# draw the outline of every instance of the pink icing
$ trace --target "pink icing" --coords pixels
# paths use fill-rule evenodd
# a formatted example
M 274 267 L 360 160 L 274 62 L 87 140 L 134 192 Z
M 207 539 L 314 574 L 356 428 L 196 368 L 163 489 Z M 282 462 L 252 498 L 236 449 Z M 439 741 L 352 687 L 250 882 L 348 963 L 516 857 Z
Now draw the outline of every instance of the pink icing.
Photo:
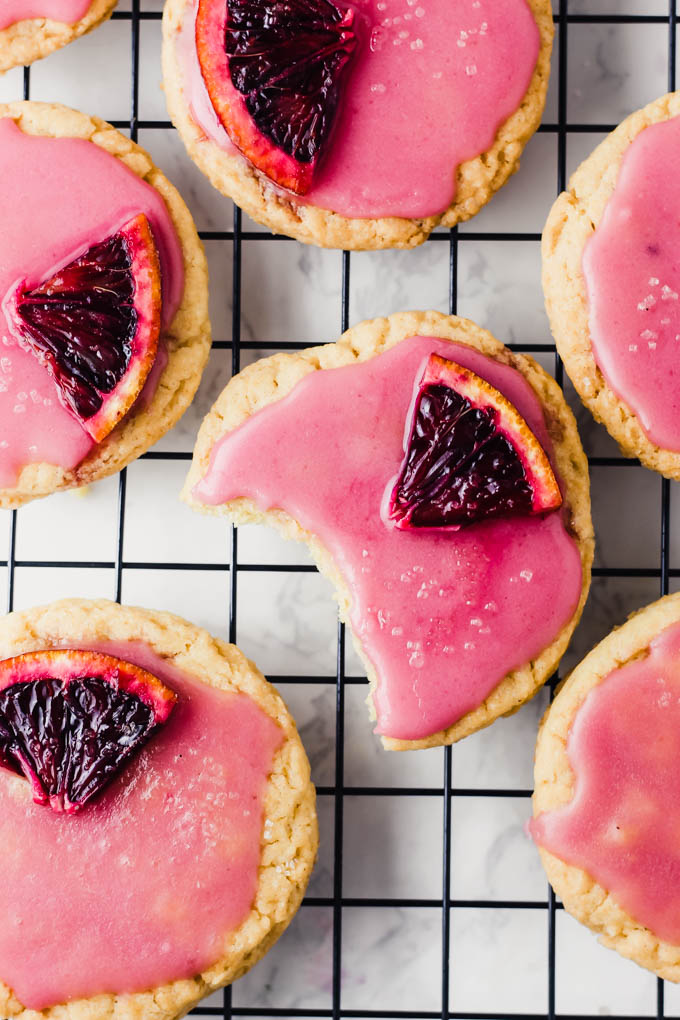
M 238 497 L 250 497 L 261 509 L 282 508 L 320 539 L 344 577 L 352 596 L 351 619 L 354 631 L 381 680 L 374 694 L 378 733 L 405 739 L 419 739 L 447 727 L 478 705 L 510 670 L 524 664 L 549 645 L 573 614 L 581 591 L 581 568 L 578 548 L 567 532 L 561 515 L 482 523 L 457 532 L 399 530 L 383 523 L 379 509 L 387 483 L 397 475 L 402 459 L 405 424 L 414 387 L 428 355 L 435 350 L 482 375 L 516 405 L 548 452 L 551 447 L 539 403 L 520 373 L 469 348 L 417 336 L 366 363 L 308 374 L 287 397 L 265 408 L 215 444 L 207 474 L 194 489 L 195 497 L 213 506 Z
M 80 139 L 33 136 L 23 133 L 10 118 L 0 119 L 0 175 L 3 181 L 3 210 L 0 219 L 0 304 L 23 280 L 29 288 L 37 285 L 100 239 L 106 238 L 140 211 L 148 216 L 159 251 L 163 277 L 163 319 L 167 325 L 179 304 L 184 282 L 182 252 L 169 215 L 160 195 L 125 166 L 96 145 Z M 14 485 L 21 468 L 31 462 L 44 462 L 68 469 L 77 466 L 94 446 L 91 438 L 61 403 L 55 383 L 33 355 L 18 346 L 2 307 L 0 311 L 0 488 Z
M 0 0 L 0 30 L 24 20 L 36 18 L 48 18 L 52 20 L 68 24 L 73 24 L 83 18 L 91 5 L 92 0 Z
M 612 390 L 631 408 L 651 442 L 663 448 L 680 451 L 680 299 L 680 220 L 676 212 L 680 204 L 680 181 L 676 171 L 680 150 L 680 117 L 647 127 L 634 140 L 623 159 L 616 186 L 595 233 L 584 248 L 583 268 L 588 298 L 591 341 L 595 359 Z
M 520 106 L 534 72 L 540 45 L 539 31 L 525 0 L 355 0 L 360 44 L 353 59 L 333 137 L 312 189 L 299 202 L 308 202 L 350 217 L 402 216 L 423 217 L 440 213 L 452 203 L 455 190 L 455 170 L 461 163 L 489 149 L 501 124 Z M 194 39 L 195 5 L 189 3 L 178 49 L 186 97 L 195 120 L 209 138 L 228 151 L 235 152 L 210 103 L 199 68 Z
M 680 813 L 675 795 L 680 762 L 680 624 L 674 624 L 660 633 L 651 643 L 647 655 L 613 671 L 589 693 L 571 723 L 566 747 L 575 782 L 573 799 L 560 809 L 544 813 L 530 823 L 531 832 L 537 843 L 568 863 L 580 867 L 605 888 L 625 911 L 659 937 L 680 945 Z
M 172 980 L 192 977 L 220 959 L 227 935 L 241 923 L 251 908 L 256 888 L 263 824 L 263 793 L 282 734 L 277 725 L 246 695 L 223 692 L 196 681 L 153 653 L 147 645 L 136 643 L 104 643 L 97 648 L 148 669 L 179 694 L 179 700 L 167 724 L 98 800 L 75 816 L 65 817 L 31 803 L 28 785 L 0 768 L 0 841 L 3 851 L 0 891 L 0 977 L 27 1008 L 40 1010 L 54 1004 L 99 994 L 143 991 Z

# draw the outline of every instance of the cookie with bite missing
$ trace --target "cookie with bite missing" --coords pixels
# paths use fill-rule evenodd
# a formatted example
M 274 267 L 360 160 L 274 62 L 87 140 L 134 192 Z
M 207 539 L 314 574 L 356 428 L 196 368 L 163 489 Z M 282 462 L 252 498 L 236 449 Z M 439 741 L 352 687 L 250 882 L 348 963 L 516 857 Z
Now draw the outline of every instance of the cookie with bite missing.
M 320 570 L 334 584 L 341 618 L 348 623 L 371 684 L 368 706 L 386 748 L 409 749 L 452 743 L 516 709 L 531 697 L 556 667 L 580 615 L 588 591 L 593 545 L 586 462 L 573 419 L 556 384 L 532 359 L 511 352 L 473 322 L 433 312 L 413 312 L 361 323 L 344 334 L 337 343 L 267 358 L 246 368 L 228 384 L 203 423 L 182 497 L 197 510 L 226 516 L 235 523 L 270 523 L 286 537 L 307 543 Z

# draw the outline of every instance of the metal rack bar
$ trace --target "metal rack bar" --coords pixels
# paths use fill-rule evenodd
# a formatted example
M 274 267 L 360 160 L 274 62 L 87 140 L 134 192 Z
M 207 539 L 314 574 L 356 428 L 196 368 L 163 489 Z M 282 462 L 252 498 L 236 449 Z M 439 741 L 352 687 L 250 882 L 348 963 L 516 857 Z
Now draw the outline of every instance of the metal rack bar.
M 334 821 L 332 922 L 333 928 L 332 963 L 332 1017 L 336 1020 L 342 1015 L 341 1005 L 342 991 L 342 917 L 344 814 L 344 743 L 345 721 L 345 625 L 338 621 L 336 664 L 336 695 Z M 341 274 L 341 333 L 349 326 L 351 257 L 349 251 L 343 251 Z
M 665 478 L 661 480 L 660 562 L 660 592 L 662 596 L 668 594 L 669 590 L 670 570 L 670 505 L 671 493 L 669 480 Z M 669 0 L 668 23 L 668 90 L 672 92 L 675 88 L 676 72 L 676 0 Z M 665 990 L 664 982 L 661 978 L 657 978 L 657 995 L 656 1012 L 657 1020 L 663 1020 L 665 1013 Z
M 442 894 L 441 944 L 442 967 L 441 994 L 441 1018 L 445 1020 L 449 1017 L 451 958 L 451 910 L 453 905 L 451 895 L 452 808 L 453 759 L 451 746 L 444 748 L 443 761 L 443 823 L 442 846 L 443 861 L 442 878 L 443 885 Z M 459 229 L 455 227 L 449 231 L 449 314 L 456 314 L 458 299 L 458 253 Z
M 556 23 L 558 60 L 558 112 L 557 193 L 561 193 L 566 187 L 568 104 L 568 0 L 560 0 Z M 557 906 L 555 894 L 552 887 L 548 885 L 548 947 L 547 1020 L 554 1020 L 556 1013 L 556 951 L 557 937 L 556 912 Z M 555 377 L 559 383 L 563 385 L 563 368 L 561 360 L 555 350 Z M 551 681 L 550 696 L 552 701 L 558 676 Z
M 611 13 L 607 14 L 599 13 L 576 13 L 568 15 L 566 21 L 570 23 L 587 24 L 620 24 L 624 25 L 655 24 L 664 25 L 668 23 L 668 15 L 656 15 Z M 147 21 L 159 21 L 162 17 L 162 11 L 144 11 L 139 14 L 138 20 Z M 135 16 L 128 11 L 113 11 L 112 20 L 129 20 Z M 554 20 L 558 21 L 560 15 L 555 15 Z

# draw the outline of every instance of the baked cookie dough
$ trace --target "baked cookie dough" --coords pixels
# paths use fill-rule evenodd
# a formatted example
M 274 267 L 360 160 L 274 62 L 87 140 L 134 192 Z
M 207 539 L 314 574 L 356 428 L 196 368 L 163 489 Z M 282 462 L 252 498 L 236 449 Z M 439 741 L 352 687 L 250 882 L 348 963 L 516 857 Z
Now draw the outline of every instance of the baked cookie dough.
M 2 963 L 0 959 L 0 1016 L 17 1020 L 171 1020 L 184 1016 L 200 999 L 241 976 L 255 964 L 283 932 L 300 905 L 314 863 L 318 842 L 314 787 L 311 782 L 309 764 L 294 723 L 278 693 L 236 647 L 210 636 L 207 632 L 171 614 L 121 606 L 110 602 L 70 599 L 6 616 L 0 621 L 0 655 L 2 659 L 31 651 L 61 646 L 85 648 L 113 642 L 122 650 L 131 641 L 131 658 L 142 644 L 171 667 L 206 685 L 247 696 L 282 730 L 283 740 L 274 757 L 263 800 L 264 823 L 255 897 L 250 911 L 238 928 L 227 935 L 220 959 L 202 973 L 136 994 L 103 994 L 35 1011 L 24 1008 L 2 981 Z M 22 796 L 30 797 L 27 783 L 0 769 L 0 782 L 19 784 Z
M 257 411 L 289 394 L 297 383 L 312 372 L 365 362 L 414 336 L 436 337 L 462 344 L 520 372 L 540 402 L 554 451 L 554 462 L 564 497 L 566 525 L 579 550 L 581 563 L 581 595 L 572 617 L 547 647 L 531 661 L 507 674 L 478 707 L 459 718 L 453 725 L 418 740 L 383 737 L 384 746 L 393 751 L 450 744 L 493 722 L 498 717 L 512 713 L 534 694 L 556 668 L 580 616 L 588 592 L 594 543 L 591 520 L 587 463 L 572 416 L 555 381 L 530 357 L 511 352 L 482 328 L 467 320 L 434 312 L 410 312 L 361 323 L 344 334 L 337 342 L 291 354 L 278 354 L 255 363 L 231 380 L 205 419 L 200 430 L 191 468 L 181 496 L 189 505 L 204 512 L 224 515 L 236 523 L 265 522 L 277 528 L 285 537 L 307 543 L 321 572 L 335 585 L 341 619 L 351 624 L 351 595 L 344 578 L 319 539 L 282 510 L 261 511 L 251 499 L 239 498 L 218 506 L 204 504 L 192 493 L 196 484 L 206 475 L 214 445 Z M 353 635 L 356 648 L 365 666 L 370 684 L 368 703 L 373 719 L 375 715 L 373 698 L 379 679 L 357 636 Z
M 424 242 L 436 226 L 452 227 L 476 214 L 518 168 L 523 148 L 538 127 L 544 107 L 548 84 L 553 34 L 553 19 L 550 0 L 526 0 L 540 33 L 539 55 L 529 86 L 520 105 L 499 128 L 492 146 L 480 155 L 463 162 L 457 167 L 455 196 L 449 208 L 440 214 L 417 219 L 394 216 L 375 218 L 348 217 L 314 205 L 295 201 L 294 195 L 276 189 L 235 149 L 227 151 L 208 136 L 199 124 L 187 98 L 181 36 L 182 27 L 191 13 L 194 0 L 166 0 L 163 19 L 163 70 L 165 94 L 171 119 L 177 128 L 190 156 L 217 189 L 234 200 L 250 217 L 277 233 L 285 234 L 299 241 L 324 247 L 360 250 L 414 247 Z M 427 138 L 418 138 L 418 126 L 414 124 L 414 144 L 427 146 Z M 451 38 L 451 49 L 465 45 L 464 39 Z M 468 73 L 477 73 L 472 64 Z
M 627 844 L 628 839 L 639 840 L 639 826 L 655 829 L 655 811 L 666 812 L 670 826 L 677 814 L 672 797 L 666 805 L 643 786 L 644 771 L 637 773 L 641 760 L 662 783 L 669 762 L 664 753 L 678 741 L 664 739 L 663 719 L 673 694 L 663 676 L 663 662 L 656 662 L 649 674 L 652 694 L 639 693 L 645 699 L 644 712 L 656 711 L 653 702 L 658 695 L 658 728 L 651 734 L 646 720 L 634 711 L 636 723 L 625 727 L 624 718 L 617 720 L 612 712 L 612 699 L 616 694 L 631 704 L 630 687 L 621 692 L 627 666 L 643 666 L 650 655 L 650 644 L 675 625 L 673 649 L 677 648 L 677 626 L 680 621 L 680 595 L 674 593 L 642 609 L 602 640 L 569 675 L 541 722 L 536 749 L 532 828 L 548 879 L 568 912 L 598 935 L 600 943 L 668 980 L 680 982 L 680 940 L 666 941 L 620 906 L 615 889 L 605 887 L 582 867 L 566 861 L 540 844 L 547 837 L 534 827 L 541 815 L 574 806 L 574 811 L 594 813 L 597 819 L 580 822 L 580 827 L 597 848 L 602 840 L 607 853 L 616 861 L 614 846 L 620 844 L 619 868 L 625 867 L 629 883 L 638 861 L 649 870 L 649 859 L 640 843 Z M 567 741 L 578 714 L 591 693 L 602 695 L 602 681 L 611 685 L 608 703 L 598 702 L 598 719 L 607 719 L 608 729 L 597 749 L 597 758 L 589 762 L 578 758 L 578 784 L 581 794 L 577 807 L 574 797 L 577 781 L 568 752 Z M 620 789 L 615 794 L 616 813 L 609 814 L 590 798 L 592 775 L 604 748 L 609 752 L 603 762 L 618 762 L 617 773 L 630 768 L 636 777 L 622 800 Z M 576 750 L 580 757 L 597 733 L 592 715 L 581 724 Z M 658 859 L 651 884 L 663 898 L 664 882 L 677 885 Z M 634 755 L 616 756 L 627 740 Z M 671 834 L 671 845 L 677 846 L 677 839 Z
M 0 507 L 13 508 L 58 490 L 82 486 L 119 471 L 145 451 L 173 426 L 191 403 L 209 355 L 211 338 L 208 314 L 208 276 L 205 255 L 190 213 L 179 194 L 143 149 L 103 121 L 57 104 L 18 102 L 0 105 L 0 119 L 11 118 L 22 132 L 35 136 L 83 139 L 120 161 L 161 196 L 179 241 L 184 266 L 184 286 L 179 305 L 173 319 L 160 333 L 168 357 L 152 398 L 145 407 L 142 402 L 134 406 L 102 442 L 96 444 L 75 468 L 68 469 L 47 463 L 26 463 L 14 486 L 0 490 Z
M 544 229 L 542 242 L 543 282 L 546 306 L 557 347 L 569 376 L 583 402 L 597 420 L 603 424 L 626 456 L 639 458 L 643 465 L 670 478 L 680 478 L 680 452 L 662 448 L 651 440 L 643 428 L 639 416 L 611 388 L 595 360 L 590 332 L 588 299 L 582 261 L 585 246 L 595 233 L 616 188 L 623 159 L 632 143 L 647 127 L 680 116 L 680 93 L 672 93 L 662 97 L 626 118 L 593 152 L 571 177 L 568 190 L 561 194 L 552 207 Z M 640 343 L 644 346 L 654 341 L 654 332 L 644 332 Z M 643 281 L 651 292 L 654 280 Z
M 0 74 L 16 66 L 27 65 L 46 56 L 92 30 L 110 17 L 116 4 L 116 0 L 93 0 L 82 18 L 73 24 L 64 23 L 45 17 L 33 18 L 20 21 L 0 30 Z

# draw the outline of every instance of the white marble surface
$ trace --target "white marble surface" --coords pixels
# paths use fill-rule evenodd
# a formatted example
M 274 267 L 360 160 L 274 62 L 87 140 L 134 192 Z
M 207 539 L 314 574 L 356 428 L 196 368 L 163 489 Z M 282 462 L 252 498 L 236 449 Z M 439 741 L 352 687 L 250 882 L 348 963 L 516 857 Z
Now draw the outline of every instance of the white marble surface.
M 416 899 L 424 906 L 345 907 L 342 934 L 342 1007 L 357 1011 L 441 1011 L 441 913 L 431 902 L 442 897 L 442 796 L 350 796 L 345 797 L 343 893 L 348 898 Z M 453 796 L 451 896 L 475 905 L 454 907 L 451 917 L 450 1008 L 454 1012 L 545 1015 L 548 1007 L 547 890 L 537 855 L 522 831 L 530 803 L 522 796 Z M 245 572 L 238 579 L 238 641 L 271 674 L 316 678 L 313 682 L 280 684 L 300 726 L 319 786 L 328 788 L 335 780 L 335 615 L 328 584 L 314 573 Z M 19 608 L 65 595 L 114 596 L 118 481 L 110 478 L 82 494 L 66 493 L 24 508 L 17 516 L 14 606 Z M 244 363 L 283 340 L 326 341 L 339 333 L 341 255 L 283 241 L 243 244 L 242 338 L 261 343 L 261 351 L 243 351 Z M 610 125 L 667 89 L 667 25 L 570 24 L 568 32 L 568 117 L 573 124 Z M 145 460 L 128 469 L 123 559 L 128 563 L 229 564 L 228 531 L 223 523 L 193 516 L 176 498 L 187 464 Z M 462 240 L 459 247 L 458 309 L 509 342 L 549 343 L 550 337 L 540 291 L 538 242 Z M 306 904 L 279 945 L 233 991 L 233 1003 L 267 1017 L 269 1010 L 331 1010 L 333 911 L 324 904 Z M 65 102 L 114 120 L 128 119 L 131 76 L 130 23 L 118 19 L 35 66 L 30 75 L 31 98 Z M 559 1013 L 586 1015 L 656 1015 L 655 979 L 602 948 L 561 910 L 557 915 L 556 1006 Z M 599 467 L 592 474 L 599 566 L 656 568 L 659 562 L 660 479 L 641 468 Z M 350 321 L 412 307 L 448 308 L 448 244 L 431 242 L 415 252 L 358 254 L 351 257 Z M 529 791 L 535 728 L 547 700 L 544 692 L 517 715 L 464 742 L 452 751 L 455 788 Z M 346 786 L 441 788 L 444 762 L 442 750 L 394 756 L 381 752 L 366 717 L 363 683 L 346 687 L 344 782 Z M 226 637 L 229 582 L 227 569 L 178 571 L 126 568 L 123 572 L 123 601 L 176 610 Z M 538 134 L 527 148 L 520 173 L 461 234 L 495 231 L 539 232 L 556 189 L 557 134 Z M 194 168 L 172 130 L 141 130 L 140 138 L 188 201 L 200 230 L 231 229 L 232 208 Z M 636 579 L 595 579 L 589 604 L 566 661 L 572 663 L 626 613 L 658 595 L 658 577 Z M 190 451 L 201 418 L 230 375 L 231 351 L 215 350 L 196 401 L 181 423 L 157 445 L 163 451 Z M 139 116 L 143 121 L 166 118 L 159 77 L 160 24 L 144 20 L 141 31 Z M 232 252 L 228 242 L 208 241 L 215 340 L 231 340 Z M 305 552 L 263 529 L 247 528 L 239 536 L 240 563 L 308 564 Z M 322 850 L 309 895 L 324 899 L 333 895 L 333 797 L 320 796 Z M 571 14 L 666 14 L 667 0 L 570 0 Z M 612 442 L 571 397 L 590 454 L 614 453 Z M 567 162 L 571 171 L 601 137 L 598 133 L 577 131 L 568 135 Z M 23 78 L 19 69 L 0 79 L 0 101 L 22 98 Z M 673 492 L 672 566 L 680 566 L 678 502 Z M 666 989 L 666 1015 L 680 1017 L 680 991 Z M 0 559 L 7 559 L 10 517 L 0 519 Z M 544 121 L 556 123 L 557 78 L 555 74 Z M 79 568 L 29 566 L 36 560 L 83 562 Z M 347 655 L 348 675 L 361 675 L 352 650 Z M 142 10 L 160 10 L 160 0 L 142 0 Z M 531 909 L 510 909 L 518 899 L 538 905 Z M 8 577 L 0 569 L 0 599 Z

